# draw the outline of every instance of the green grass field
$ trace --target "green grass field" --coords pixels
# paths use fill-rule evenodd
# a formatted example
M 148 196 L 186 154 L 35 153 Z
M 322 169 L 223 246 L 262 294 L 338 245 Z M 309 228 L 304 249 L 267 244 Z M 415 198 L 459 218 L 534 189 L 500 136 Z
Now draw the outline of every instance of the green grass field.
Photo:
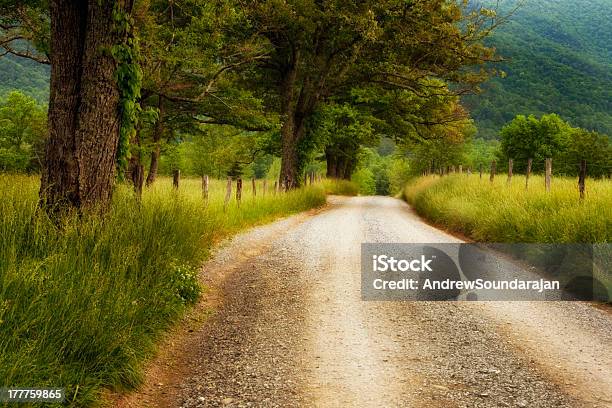
M 486 242 L 565 243 L 573 242 L 600 243 L 612 241 L 612 182 L 608 180 L 586 180 L 586 199 L 579 201 L 577 179 L 553 178 L 551 192 L 546 192 L 543 176 L 532 176 L 529 181 L 529 188 L 525 190 L 525 176 L 514 176 L 511 185 L 506 184 L 507 175 L 498 175 L 491 184 L 487 174 L 481 181 L 478 175 L 457 174 L 443 177 L 431 176 L 418 178 L 407 185 L 404 191 L 404 197 L 420 215 L 445 228 L 462 233 L 478 241 Z
M 245 182 L 241 208 L 237 208 L 234 189 L 227 211 L 223 211 L 226 181 L 211 181 L 209 206 L 203 202 L 200 180 L 182 179 L 179 191 L 173 191 L 170 180 L 162 177 L 152 188 L 145 191 L 140 205 L 126 185 L 118 185 L 111 209 L 105 218 L 97 216 L 69 217 L 59 229 L 37 211 L 38 178 L 0 175 L 0 386 L 66 387 L 69 405 L 79 406 L 88 405 L 98 399 L 103 389 L 124 390 L 137 385 L 141 379 L 143 362 L 154 350 L 154 344 L 160 333 L 180 317 L 186 306 L 196 300 L 200 291 L 197 281 L 197 271 L 214 243 L 242 229 L 325 204 L 325 192 L 321 185 L 282 194 L 262 196 L 260 180 L 258 195 L 253 199 L 250 182 Z

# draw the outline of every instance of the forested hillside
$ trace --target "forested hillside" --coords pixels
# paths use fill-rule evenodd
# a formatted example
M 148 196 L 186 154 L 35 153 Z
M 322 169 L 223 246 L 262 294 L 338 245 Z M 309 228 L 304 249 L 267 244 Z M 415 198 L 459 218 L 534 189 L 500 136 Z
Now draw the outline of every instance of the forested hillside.
M 488 138 L 494 137 L 502 126 L 518 114 L 532 114 L 557 113 L 574 125 L 612 135 L 612 48 L 612 0 L 525 0 L 523 6 L 514 14 L 509 22 L 503 26 L 488 40 L 507 60 L 500 67 L 508 75 L 504 78 L 497 78 L 484 85 L 485 92 L 481 95 L 465 98 L 465 102 L 476 120 L 479 128 L 479 135 Z M 501 12 L 507 12 L 520 0 L 501 0 Z M 491 5 L 496 1 L 486 0 L 485 4 Z
M 48 99 L 49 89 L 49 75 L 50 67 L 27 59 L 15 57 L 10 54 L 0 58 L 0 96 L 7 94 L 9 91 L 17 89 L 22 91 L 26 94 L 33 97 L 42 103 L 46 103 Z

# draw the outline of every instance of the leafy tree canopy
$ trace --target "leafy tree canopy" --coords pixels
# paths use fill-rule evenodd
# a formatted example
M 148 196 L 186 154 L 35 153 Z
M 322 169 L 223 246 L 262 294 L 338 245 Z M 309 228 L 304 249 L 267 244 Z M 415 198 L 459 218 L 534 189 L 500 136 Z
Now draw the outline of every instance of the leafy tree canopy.
M 17 91 L 13 91 L 0 101 L 0 169 L 4 171 L 20 172 L 27 171 L 34 171 L 40 169 L 46 132 L 46 107 L 39 104 L 36 100 Z

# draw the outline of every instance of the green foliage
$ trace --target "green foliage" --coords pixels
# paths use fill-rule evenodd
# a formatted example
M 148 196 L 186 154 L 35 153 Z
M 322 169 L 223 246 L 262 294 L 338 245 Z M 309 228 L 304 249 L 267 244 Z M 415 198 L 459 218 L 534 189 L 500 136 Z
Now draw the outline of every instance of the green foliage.
M 539 115 L 554 112 L 569 120 L 573 125 L 607 134 L 612 134 L 612 110 L 610 104 L 612 96 L 612 27 L 609 22 L 612 17 L 609 0 L 590 0 L 586 2 L 566 0 L 523 1 L 523 6 L 513 15 L 509 22 L 496 30 L 485 43 L 497 47 L 497 52 L 506 60 L 497 66 L 506 73 L 505 78 L 494 78 L 483 86 L 484 94 L 463 98 L 477 123 L 480 137 L 490 139 L 495 137 L 503 125 L 519 114 L 526 115 L 530 114 Z M 509 11 L 520 0 L 506 0 L 501 2 L 501 12 Z M 480 3 L 494 7 L 496 0 L 487 0 Z
M 277 195 L 258 196 L 254 201 L 249 191 L 250 183 L 245 183 L 244 201 L 239 210 L 234 202 L 223 212 L 224 181 L 211 180 L 209 205 L 205 206 L 201 196 L 200 180 L 182 179 L 180 191 L 172 191 L 171 181 L 165 178 L 144 193 L 139 203 L 126 185 L 119 185 L 110 212 L 104 217 L 84 214 L 66 217 L 60 229 L 37 210 L 39 184 L 34 177 L 0 175 L 0 386 L 19 385 L 65 387 L 69 406 L 92 406 L 104 389 L 123 390 L 136 386 L 143 378 L 143 363 L 152 356 L 155 342 L 163 331 L 179 319 L 186 306 L 196 300 L 200 290 L 196 272 L 213 244 L 244 228 L 282 216 L 320 206 L 325 202 L 323 188 L 315 187 Z
M 300 145 L 301 151 L 312 152 L 317 148 L 323 148 L 325 155 L 329 158 L 334 158 L 338 167 L 338 177 L 348 178 L 355 167 L 358 154 L 362 146 L 374 146 L 378 141 L 378 135 L 375 134 L 368 117 L 363 116 L 360 111 L 347 103 L 343 104 L 328 103 L 321 106 L 311 119 L 309 133 L 309 137 L 304 139 Z M 312 160 L 312 154 L 310 157 L 302 155 L 302 161 Z M 301 147 L 307 144 L 307 149 Z
M 131 17 L 119 8 L 116 3 L 113 13 L 114 29 L 124 38 L 123 42 L 112 47 L 111 53 L 117 64 L 115 75 L 120 94 L 119 109 L 121 113 L 121 122 L 117 155 L 117 166 L 121 177 L 127 166 L 130 140 L 135 136 L 139 118 L 142 111 L 140 104 L 142 77 L 142 73 L 140 65 L 140 51 L 138 39 L 134 35 L 134 23 Z
M 612 144 L 608 136 L 598 134 L 597 132 L 589 132 L 583 129 L 573 129 L 569 143 L 566 149 L 560 155 L 554 166 L 555 173 L 569 175 L 575 175 L 579 173 L 581 161 L 584 160 L 587 162 L 587 174 L 593 177 L 603 177 L 612 174 Z
M 387 173 L 389 182 L 389 188 L 390 194 L 395 195 L 401 192 L 408 181 L 412 175 L 409 161 L 405 158 L 400 155 L 396 155 L 392 157 L 388 167 Z
M 338 179 L 325 179 L 323 185 L 326 194 L 337 195 L 351 196 L 355 196 L 359 194 L 359 186 L 355 183 L 351 181 Z
M 245 16 L 235 31 L 241 30 L 245 38 L 258 38 L 268 48 L 266 57 L 253 67 L 250 84 L 255 93 L 266 95 L 266 108 L 280 114 L 284 122 L 282 144 L 291 153 L 286 176 L 293 179 L 306 158 L 304 152 L 311 152 L 319 135 L 313 122 L 318 122 L 315 116 L 330 108 L 321 106 L 330 102 L 338 106 L 362 109 L 361 115 L 376 118 L 380 134 L 394 138 L 406 138 L 418 133 L 421 138 L 428 137 L 426 130 L 436 125 L 465 119 L 465 114 L 456 103 L 443 109 L 446 116 L 437 115 L 442 109 L 435 109 L 454 97 L 454 93 L 446 84 L 453 82 L 471 90 L 490 73 L 488 69 L 471 69 L 492 57 L 495 50 L 483 46 L 481 41 L 497 18 L 483 9 L 469 10 L 466 2 L 427 1 L 407 2 L 402 0 L 368 1 L 305 1 L 273 2 L 265 1 L 235 2 Z M 340 178 L 349 177 L 355 167 L 354 159 L 359 141 L 341 138 L 334 131 L 332 140 L 340 143 L 328 145 L 327 158 L 329 175 Z M 385 112 L 390 112 L 397 123 L 387 123 Z M 405 100 L 397 110 L 390 101 Z M 347 112 L 337 112 L 340 120 L 348 119 Z M 380 94 L 386 97 L 386 106 L 381 107 Z M 402 109 L 412 114 L 402 115 Z
M 434 172 L 440 169 L 445 169 L 450 166 L 456 166 L 463 163 L 465 159 L 466 149 L 466 143 L 462 140 L 456 140 L 441 138 L 437 138 L 418 143 L 405 147 L 406 153 L 410 160 L 410 167 L 414 175 L 420 174 L 424 171 Z
M 375 195 L 377 192 L 377 181 L 371 168 L 363 167 L 355 171 L 351 177 L 351 181 L 357 185 L 358 189 L 360 195 Z
M 474 171 L 480 170 L 481 165 L 483 169 L 488 169 L 492 160 L 498 160 L 500 149 L 500 145 L 499 141 L 493 140 L 487 140 L 480 138 L 475 138 L 466 143 L 466 148 L 464 155 L 463 165 Z
M 168 175 L 175 169 L 180 169 L 183 174 L 197 176 L 208 175 L 221 179 L 230 173 L 251 177 L 264 178 L 273 159 L 270 154 L 275 134 L 268 132 L 245 132 L 230 126 L 206 126 L 194 135 L 182 135 L 178 138 L 165 144 L 160 165 L 160 173 Z
M 510 158 L 514 159 L 516 169 L 523 172 L 530 157 L 534 160 L 534 170 L 543 170 L 543 163 L 546 158 L 553 158 L 555 173 L 560 174 L 574 175 L 578 173 L 580 161 L 584 158 L 590 165 L 589 172 L 590 176 L 601 176 L 609 174 L 612 170 L 610 166 L 611 149 L 608 137 L 581 129 L 572 127 L 555 114 L 541 116 L 540 120 L 532 115 L 528 117 L 520 115 L 502 129 L 501 134 L 501 152 L 505 161 Z
M 526 167 L 527 159 L 532 158 L 537 163 L 541 163 L 547 158 L 556 158 L 568 145 L 572 128 L 556 114 L 542 116 L 540 120 L 532 115 L 528 117 L 521 115 L 518 116 L 501 130 L 501 150 L 505 157 L 514 159 L 519 167 L 517 169 Z
M 363 195 L 395 195 L 402 191 L 406 183 L 411 176 L 410 166 L 409 162 L 399 149 L 388 139 L 383 139 L 377 148 L 365 148 L 360 151 L 357 169 L 350 179 L 359 186 L 359 193 Z M 387 154 L 381 156 L 380 151 Z
M 376 149 L 370 148 L 361 149 L 359 164 L 360 168 L 369 170 L 373 176 L 374 186 L 373 192 L 368 192 L 368 194 L 384 195 L 390 195 L 390 185 L 388 172 L 390 163 L 392 159 L 390 156 L 382 157 Z M 364 191 L 362 194 L 366 194 Z
M 425 88 L 420 92 L 414 92 L 408 89 L 390 89 L 374 84 L 352 88 L 347 100 L 361 111 L 372 125 L 376 133 L 392 140 L 397 143 L 415 143 L 444 135 L 445 137 L 460 138 L 469 124 L 468 113 L 459 105 L 459 98 L 450 92 L 447 85 L 442 81 L 431 79 L 421 85 Z
M 586 183 L 587 197 L 580 201 L 577 186 L 577 179 L 554 178 L 551 192 L 546 192 L 543 176 L 530 177 L 529 190 L 525 190 L 525 179 L 522 175 L 513 177 L 511 185 L 507 185 L 505 176 L 497 177 L 493 183 L 481 179 L 476 175 L 468 176 L 464 174 L 441 177 L 432 176 L 420 178 L 407 185 L 404 194 L 408 202 L 412 204 L 418 213 L 433 222 L 451 230 L 463 233 L 478 241 L 484 242 L 567 243 L 579 242 L 594 243 L 603 243 L 612 241 L 612 193 L 612 181 L 587 179 Z
M 31 172 L 40 169 L 44 152 L 44 143 L 47 131 L 46 126 L 47 122 L 46 107 L 38 104 L 36 100 L 17 91 L 12 91 L 4 98 L 0 98 L 0 170 L 11 172 Z

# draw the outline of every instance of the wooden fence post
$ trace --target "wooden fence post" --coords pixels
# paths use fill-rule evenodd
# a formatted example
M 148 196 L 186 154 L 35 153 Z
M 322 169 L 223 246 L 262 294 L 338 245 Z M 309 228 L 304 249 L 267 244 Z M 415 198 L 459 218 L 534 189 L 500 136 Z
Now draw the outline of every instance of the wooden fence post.
M 264 196 L 265 197 L 267 189 L 267 179 L 264 178 L 263 180 L 262 191 L 262 196 Z
M 175 169 L 173 172 L 173 186 L 176 190 L 177 189 L 179 188 L 180 180 L 180 171 L 179 169 Z
M 208 205 L 209 197 L 209 176 L 207 175 L 203 175 L 202 178 L 202 192 L 204 201 L 206 205 Z
M 585 196 L 585 184 L 587 167 L 586 160 L 581 160 L 579 179 L 579 185 L 580 199 L 583 200 Z
M 490 174 L 490 182 L 493 182 L 494 180 L 495 175 L 496 171 L 496 162 L 494 159 L 491 163 Z
M 532 170 L 532 167 L 533 159 L 531 158 L 528 159 L 527 167 L 525 184 L 525 188 L 527 191 L 528 187 L 528 183 L 530 175 Z
M 232 178 L 228 176 L 227 181 L 226 192 L 224 204 L 224 211 L 226 211 L 226 210 L 231 198 L 232 188 Z
M 252 190 L 253 198 L 257 197 L 256 196 L 256 179 L 254 178 L 252 178 Z
M 243 183 L 242 178 L 239 177 L 237 180 L 236 198 L 238 207 L 240 207 L 242 195 L 242 189 Z
M 551 158 L 547 158 L 545 162 L 545 181 L 546 191 L 549 192 L 551 188 L 552 167 L 552 160 Z
M 513 159 L 509 159 L 508 166 L 508 173 L 507 184 L 510 185 L 511 183 L 512 178 L 513 174 Z
M 282 178 L 279 182 L 279 192 L 282 193 L 287 191 L 288 190 L 288 186 L 287 177 L 285 177 L 284 181 Z
M 274 184 L 274 194 L 275 196 L 278 192 L 278 181 L 275 181 Z
M 482 179 L 483 175 L 483 165 L 484 164 L 480 163 L 479 168 L 480 179 Z

